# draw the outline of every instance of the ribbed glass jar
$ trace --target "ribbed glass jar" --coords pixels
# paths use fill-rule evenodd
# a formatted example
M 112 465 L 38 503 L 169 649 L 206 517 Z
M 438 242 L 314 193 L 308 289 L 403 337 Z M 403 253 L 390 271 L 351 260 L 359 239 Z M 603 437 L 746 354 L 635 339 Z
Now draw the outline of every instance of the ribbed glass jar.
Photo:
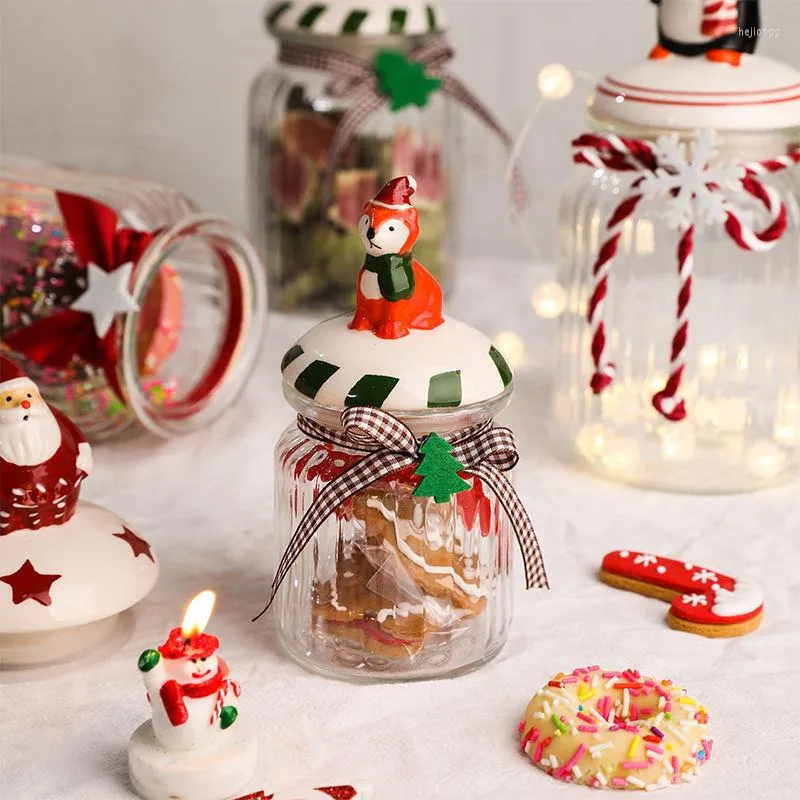
M 59 192 L 77 196 L 87 203 L 100 204 L 117 215 L 115 235 L 124 228 L 152 235 L 132 269 L 127 290 L 139 309 L 118 315 L 107 336 L 113 337 L 113 361 L 105 367 L 76 355 L 57 367 L 13 351 L 9 352 L 38 384 L 44 398 L 65 413 L 94 441 L 139 426 L 166 437 L 201 429 L 230 407 L 248 378 L 262 342 L 266 308 L 266 282 L 257 252 L 245 233 L 231 222 L 211 214 L 200 214 L 189 200 L 171 187 L 121 177 L 88 173 L 14 158 L 0 165 L 0 296 L 4 337 L 29 331 L 39 322 L 69 310 L 89 286 L 88 266 L 70 234 L 57 198 Z
M 352 308 L 356 276 L 363 261 L 363 249 L 356 227 L 365 199 L 373 197 L 379 188 L 396 175 L 413 174 L 419 187 L 414 199 L 425 236 L 413 253 L 447 290 L 452 278 L 457 189 L 456 181 L 460 147 L 459 115 L 452 100 L 435 91 L 424 108 L 408 107 L 393 113 L 386 102 L 367 118 L 355 134 L 341 159 L 333 168 L 328 203 L 323 196 L 329 153 L 337 125 L 352 104 L 351 99 L 332 97 L 326 89 L 332 77 L 321 71 L 278 64 L 264 71 L 253 84 L 249 104 L 251 230 L 268 272 L 271 305 L 284 310 Z M 426 39 L 422 36 L 329 36 L 281 33 L 279 41 L 351 54 L 371 62 L 382 48 L 407 53 Z
M 509 522 L 492 490 L 476 477 L 467 477 L 471 487 L 443 503 L 413 495 L 413 467 L 385 478 L 358 492 L 324 522 L 316 535 L 297 560 L 276 596 L 275 609 L 279 637 L 290 655 L 313 670 L 352 680 L 410 680 L 451 675 L 475 669 L 498 653 L 507 638 L 512 609 L 511 574 L 512 537 Z M 364 454 L 308 437 L 293 424 L 284 432 L 275 449 L 277 557 L 278 561 L 301 518 L 324 486 L 361 458 Z M 490 419 L 506 399 L 441 413 L 425 413 L 399 417 L 419 437 L 434 430 L 441 435 Z M 286 389 L 289 401 L 306 417 L 335 428 L 337 415 Z
M 625 225 L 611 270 L 604 314 L 609 358 L 617 367 L 613 384 L 597 396 L 590 391 L 592 334 L 585 316 L 593 285 L 592 270 L 614 209 L 630 191 L 635 174 L 578 166 L 563 195 L 560 218 L 560 278 L 568 293 L 567 310 L 559 324 L 553 410 L 555 435 L 562 451 L 604 476 L 635 485 L 684 492 L 735 492 L 757 489 L 794 478 L 800 470 L 800 179 L 796 168 L 760 178 L 779 192 L 788 212 L 788 227 L 776 247 L 766 252 L 749 252 L 738 247 L 719 224 L 696 230 L 686 360 L 681 391 L 688 413 L 684 420 L 674 423 L 660 416 L 651 403 L 653 395 L 664 387 L 670 363 L 670 344 L 675 330 L 678 290 L 677 247 L 680 233 L 668 227 L 662 216 L 663 200 L 645 198 Z M 719 162 L 768 160 L 797 148 L 800 132 L 793 131 L 720 135 Z M 768 224 L 764 207 L 742 193 L 735 200 L 756 230 Z M 664 131 L 605 127 L 599 131 L 654 142 Z

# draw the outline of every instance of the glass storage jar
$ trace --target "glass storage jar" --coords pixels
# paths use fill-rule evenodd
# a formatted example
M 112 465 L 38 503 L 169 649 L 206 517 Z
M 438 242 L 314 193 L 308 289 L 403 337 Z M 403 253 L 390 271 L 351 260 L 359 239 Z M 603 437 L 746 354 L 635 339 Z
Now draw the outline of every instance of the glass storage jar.
M 800 73 L 768 59 L 744 55 L 740 66 L 677 56 L 658 57 L 603 78 L 590 104 L 590 134 L 575 141 L 576 167 L 563 195 L 560 220 L 560 280 L 568 292 L 567 309 L 560 322 L 553 408 L 555 437 L 563 451 L 603 476 L 639 486 L 686 492 L 734 492 L 760 488 L 796 477 L 800 469 L 800 180 L 795 164 L 800 143 L 800 100 L 785 87 L 800 85 Z M 687 222 L 674 220 L 680 208 L 679 190 L 692 200 L 684 207 L 694 223 L 692 243 Z M 753 192 L 742 189 L 747 164 L 758 185 Z M 656 160 L 648 168 L 640 167 L 651 153 Z
M 402 680 L 456 674 L 476 667 L 496 655 L 505 641 L 511 617 L 511 532 L 521 541 L 528 586 L 547 586 L 544 570 L 530 521 L 506 476 L 518 460 L 510 430 L 492 427 L 492 419 L 509 401 L 513 376 L 504 358 L 481 332 L 442 313 L 442 290 L 411 253 L 421 226 L 412 199 L 417 187 L 411 175 L 391 180 L 363 209 L 359 229 L 367 256 L 359 276 L 356 311 L 317 324 L 286 352 L 281 364 L 284 394 L 299 416 L 278 441 L 275 453 L 275 497 L 278 555 L 273 588 L 279 636 L 289 654 L 313 670 L 358 680 Z
M 279 43 L 278 65 L 265 70 L 253 83 L 249 103 L 251 231 L 267 268 L 272 306 L 285 310 L 352 308 L 361 247 L 356 227 L 364 197 L 371 197 L 394 174 L 415 174 L 420 186 L 416 201 L 427 238 L 419 247 L 418 257 L 447 289 L 452 274 L 460 137 L 459 118 L 453 102 L 444 92 L 434 91 L 422 107 L 408 106 L 393 112 L 388 102 L 379 102 L 359 124 L 338 160 L 330 157 L 338 125 L 355 104 L 365 102 L 356 90 L 363 79 L 354 80 L 342 92 L 331 88 L 338 81 L 321 60 L 338 54 L 360 60 L 369 69 L 382 50 L 409 56 L 413 50 L 443 32 L 443 17 L 435 4 L 411 0 L 390 4 L 332 0 L 324 5 L 280 0 L 269 5 L 265 21 Z
M 508 521 L 493 491 L 475 476 L 467 478 L 470 488 L 441 503 L 412 494 L 417 483 L 413 467 L 387 476 L 356 493 L 322 524 L 312 542 L 295 563 L 275 602 L 279 637 L 289 654 L 314 670 L 357 679 L 407 679 L 450 675 L 476 668 L 496 655 L 506 641 L 512 612 L 511 557 L 512 537 Z M 278 442 L 275 454 L 278 558 L 321 489 L 365 456 L 363 452 L 311 438 L 292 424 Z M 445 437 L 492 418 L 507 401 L 507 393 L 501 398 L 455 411 L 397 416 L 420 438 L 434 430 Z M 298 413 L 328 427 L 339 428 L 339 414 L 310 400 L 289 386 L 285 396 Z
M 0 295 L 3 317 L 3 345 L 39 385 L 44 398 L 72 418 L 89 439 L 112 436 L 136 424 L 163 436 L 174 436 L 206 426 L 229 407 L 237 397 L 251 371 L 262 340 L 266 308 L 265 278 L 255 249 L 241 229 L 217 216 L 198 213 L 191 202 L 174 190 L 158 184 L 55 167 L 26 160 L 9 159 L 0 166 Z M 113 276 L 129 271 L 116 288 L 118 295 L 76 303 L 91 296 L 94 268 Z M 102 318 L 107 310 L 107 328 L 102 330 Z

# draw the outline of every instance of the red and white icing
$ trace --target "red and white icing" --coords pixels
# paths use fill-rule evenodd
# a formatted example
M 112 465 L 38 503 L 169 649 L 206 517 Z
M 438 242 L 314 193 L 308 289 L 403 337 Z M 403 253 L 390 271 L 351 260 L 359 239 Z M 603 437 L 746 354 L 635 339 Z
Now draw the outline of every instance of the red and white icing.
M 746 621 L 758 615 L 763 610 L 763 591 L 751 581 L 738 579 L 692 563 L 634 551 L 623 550 L 606 553 L 601 568 L 606 572 L 676 592 L 676 597 L 672 600 L 671 611 L 676 617 L 699 624 L 733 624 Z

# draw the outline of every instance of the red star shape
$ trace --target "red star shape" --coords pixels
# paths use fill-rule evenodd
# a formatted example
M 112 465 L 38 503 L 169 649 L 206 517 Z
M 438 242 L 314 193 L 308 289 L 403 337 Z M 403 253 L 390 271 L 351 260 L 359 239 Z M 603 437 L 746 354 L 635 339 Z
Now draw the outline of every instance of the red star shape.
M 154 564 L 154 560 L 149 543 L 129 529 L 123 525 L 123 533 L 113 533 L 114 536 L 126 542 L 131 548 L 135 557 L 143 555 L 147 556 Z
M 12 603 L 17 605 L 31 598 L 45 607 L 51 605 L 50 591 L 52 584 L 63 576 L 55 574 L 43 574 L 36 571 L 30 560 L 26 560 L 16 572 L 0 577 L 0 581 L 10 584 L 12 591 Z

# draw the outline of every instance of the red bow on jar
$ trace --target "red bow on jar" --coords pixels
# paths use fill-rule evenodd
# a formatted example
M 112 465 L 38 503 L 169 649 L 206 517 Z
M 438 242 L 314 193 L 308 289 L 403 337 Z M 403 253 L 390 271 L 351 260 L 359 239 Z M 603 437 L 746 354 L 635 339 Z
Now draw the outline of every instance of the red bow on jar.
M 64 370 L 75 357 L 102 370 L 112 388 L 122 398 L 116 371 L 117 357 L 117 327 L 119 315 L 138 310 L 138 305 L 129 292 L 132 270 L 157 234 L 118 226 L 118 217 L 113 209 L 88 198 L 68 193 L 55 192 L 68 235 L 72 241 L 82 269 L 86 271 L 87 288 L 70 306 L 5 337 L 6 345 L 41 366 Z

